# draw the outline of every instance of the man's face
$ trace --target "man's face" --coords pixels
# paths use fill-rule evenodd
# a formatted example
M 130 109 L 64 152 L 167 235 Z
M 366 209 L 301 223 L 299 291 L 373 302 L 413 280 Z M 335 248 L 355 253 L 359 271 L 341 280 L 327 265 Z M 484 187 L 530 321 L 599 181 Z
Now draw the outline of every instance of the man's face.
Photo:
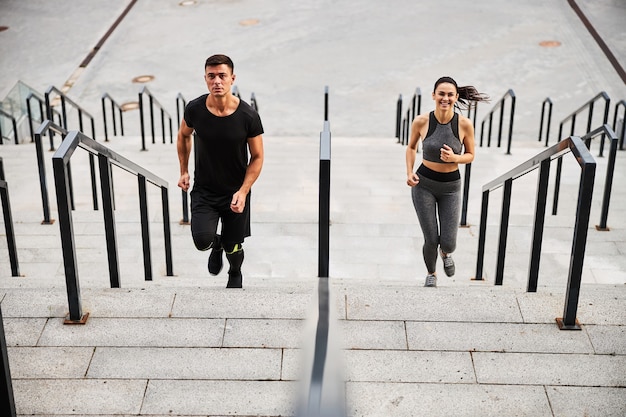
M 235 75 L 231 73 L 230 68 L 225 64 L 218 65 L 205 67 L 205 80 L 210 93 L 216 97 L 221 97 L 226 95 L 229 91 L 235 79 Z

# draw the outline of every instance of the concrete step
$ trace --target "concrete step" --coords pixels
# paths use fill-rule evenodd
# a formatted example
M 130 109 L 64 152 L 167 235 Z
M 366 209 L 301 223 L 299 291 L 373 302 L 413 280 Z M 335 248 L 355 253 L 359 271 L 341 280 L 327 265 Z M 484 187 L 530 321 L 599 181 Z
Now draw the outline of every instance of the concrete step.
M 332 277 L 414 285 L 426 275 L 421 259 L 421 234 L 404 179 L 404 149 L 391 138 L 339 138 L 332 138 L 331 177 L 331 239 L 330 272 Z M 252 236 L 246 242 L 246 260 L 244 267 L 247 285 L 269 281 L 277 283 L 317 276 L 317 266 L 319 138 L 310 137 L 270 137 L 265 140 L 266 160 L 263 172 L 253 190 Z M 105 145 L 167 180 L 170 184 L 169 201 L 175 278 L 165 276 L 165 268 L 160 193 L 156 187 L 148 186 L 153 271 L 158 285 L 197 285 L 206 281 L 225 283 L 225 271 L 211 281 L 206 271 L 207 254 L 196 250 L 191 240 L 189 226 L 179 224 L 182 214 L 181 194 L 177 188 L 178 166 L 175 145 L 157 143 L 142 152 L 139 137 L 116 137 Z M 35 286 L 62 284 L 64 275 L 61 256 L 58 224 L 42 225 L 41 200 L 33 144 L 1 147 L 9 186 L 22 276 L 18 285 Z M 469 226 L 460 229 L 458 249 L 455 253 L 457 272 L 455 278 L 442 280 L 442 285 L 471 285 L 475 272 L 482 185 L 543 150 L 543 144 L 530 141 L 513 147 L 511 156 L 501 148 L 479 148 L 473 165 L 467 220 Z M 606 158 L 597 158 L 599 167 L 588 239 L 584 280 L 588 283 L 624 283 L 626 266 L 623 259 L 626 197 L 617 184 L 613 187 L 608 232 L 597 231 L 593 226 L 599 222 Z M 80 149 L 72 162 L 76 207 L 73 218 L 81 284 L 99 287 L 108 286 L 107 264 L 102 213 L 92 209 L 88 158 Z M 579 173 L 573 158 L 565 158 L 559 215 L 546 217 L 540 285 L 566 285 Z M 144 286 L 136 178 L 122 170 L 113 169 L 116 198 L 116 228 L 123 286 Z M 505 285 L 525 288 L 528 267 L 537 171 L 515 180 L 507 250 Z M 501 189 L 490 194 L 485 272 L 485 279 L 492 282 L 500 221 Z M 57 218 L 50 151 L 46 158 L 52 218 Z M 618 152 L 615 179 L 623 172 L 626 154 Z M 0 249 L 0 259 L 8 260 L 7 251 Z

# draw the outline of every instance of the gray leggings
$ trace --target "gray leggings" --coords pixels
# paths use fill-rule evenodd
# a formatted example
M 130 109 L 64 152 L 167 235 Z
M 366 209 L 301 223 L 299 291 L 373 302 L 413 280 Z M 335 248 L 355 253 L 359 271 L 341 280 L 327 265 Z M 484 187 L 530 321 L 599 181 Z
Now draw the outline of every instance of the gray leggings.
M 460 199 L 461 179 L 446 182 L 442 182 L 430 179 L 418 173 L 419 183 L 411 189 L 413 203 L 424 236 L 423 255 L 428 274 L 436 272 L 437 253 L 438 245 L 446 253 L 452 253 L 456 248 L 457 233 L 459 225 L 460 213 Z

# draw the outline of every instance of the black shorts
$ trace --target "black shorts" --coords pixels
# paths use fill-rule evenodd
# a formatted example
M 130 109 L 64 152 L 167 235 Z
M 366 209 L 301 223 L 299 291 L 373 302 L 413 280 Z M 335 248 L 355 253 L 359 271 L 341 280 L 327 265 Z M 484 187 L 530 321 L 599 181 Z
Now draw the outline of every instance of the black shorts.
M 230 205 L 232 199 L 232 195 L 223 196 L 213 194 L 208 190 L 194 187 L 190 193 L 191 199 L 191 231 L 193 236 L 203 235 L 207 237 L 214 236 L 217 232 L 218 221 L 221 219 L 222 225 L 221 236 L 222 242 L 228 244 L 243 243 L 244 239 L 250 235 L 250 193 L 248 193 L 244 210 L 242 213 L 236 213 L 231 210 Z

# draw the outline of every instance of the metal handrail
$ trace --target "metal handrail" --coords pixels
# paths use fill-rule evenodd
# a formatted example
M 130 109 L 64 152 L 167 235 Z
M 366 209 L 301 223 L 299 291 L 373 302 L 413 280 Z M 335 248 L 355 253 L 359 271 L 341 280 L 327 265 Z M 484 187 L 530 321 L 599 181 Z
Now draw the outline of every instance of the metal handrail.
M 20 275 L 19 270 L 19 266 L 15 238 L 8 187 L 8 184 L 5 179 L 4 169 L 2 157 L 0 157 L 0 198 L 2 206 L 8 252 L 11 266 L 12 276 L 16 277 Z
M 563 136 L 563 125 L 567 122 L 571 120 L 571 127 L 569 135 L 570 136 L 577 134 L 581 136 L 581 132 L 575 132 L 576 116 L 583 111 L 588 110 L 588 114 L 586 130 L 582 134 L 588 134 L 592 129 L 594 107 L 594 103 L 600 99 L 605 100 L 605 109 L 602 124 L 606 124 L 608 121 L 608 117 L 610 105 L 610 98 L 607 93 L 603 91 L 595 96 L 562 120 L 559 125 L 558 140 L 560 140 Z M 599 156 L 602 157 L 604 145 L 604 134 L 601 141 Z M 557 169 L 560 171 L 560 165 Z
M 527 291 L 536 293 L 541 252 L 548 188 L 548 180 L 551 160 L 560 159 L 567 153 L 571 152 L 581 169 L 573 240 L 569 266 L 567 290 L 563 318 L 557 318 L 557 323 L 562 330 L 571 330 L 580 329 L 576 316 L 584 259 L 596 167 L 596 163 L 581 138 L 574 136 L 570 136 L 483 186 L 483 190 L 475 280 L 483 280 L 483 272 L 489 193 L 497 188 L 504 187 L 495 283 L 502 286 L 512 187 L 512 181 L 539 167 L 539 176 L 537 196 Z
M 581 138 L 589 148 L 591 140 L 601 134 L 609 136 L 610 144 L 609 157 L 605 181 L 600 220 L 599 225 L 596 225 L 596 229 L 602 231 L 607 231 L 611 230 L 607 226 L 607 220 L 612 187 L 615 167 L 616 157 L 618 146 L 618 139 L 613 129 L 610 128 L 608 124 L 605 124 L 600 127 L 595 129 Z
M 548 113 L 546 125 L 545 146 L 547 147 L 549 144 L 549 137 L 551 122 L 552 117 L 553 103 L 549 97 L 543 101 L 542 106 L 540 124 L 539 130 L 538 141 L 541 143 L 544 124 L 544 117 L 545 113 L 546 105 L 548 105 Z
M 29 127 L 29 131 L 31 136 L 31 141 L 35 141 L 35 134 L 33 124 L 34 117 L 33 116 L 31 106 L 31 100 L 34 99 L 38 102 L 39 106 L 40 118 L 41 119 L 37 120 L 40 124 L 46 120 L 44 106 L 45 108 L 45 100 L 37 95 L 35 92 L 31 92 L 26 98 L 26 103 L 28 118 Z M 52 108 L 52 113 L 57 116 L 57 125 L 61 126 L 62 122 L 62 115 L 56 110 Z M 50 151 L 55 151 L 54 147 L 51 136 L 50 147 Z
M 117 127 L 115 113 L 117 109 L 119 114 L 120 128 L 120 133 L 122 137 L 124 135 L 123 118 L 123 109 L 108 93 L 104 93 L 101 98 L 102 109 L 104 130 L 105 142 L 108 142 L 108 127 L 106 113 L 106 103 L 107 99 L 110 102 L 112 118 L 113 135 L 116 136 L 117 134 Z
M 511 97 L 511 103 L 509 121 L 508 141 L 506 154 L 511 154 L 511 150 L 513 127 L 516 103 L 516 97 L 513 90 L 509 89 L 493 108 L 489 112 L 487 116 L 482 120 L 481 125 L 480 146 L 483 147 L 483 136 L 485 123 L 488 119 L 489 123 L 488 130 L 487 147 L 490 147 L 491 143 L 491 137 L 493 117 L 495 111 L 500 109 L 499 125 L 498 130 L 498 138 L 497 147 L 501 146 L 502 133 L 503 127 L 504 105 L 507 97 Z
M 72 217 L 69 201 L 67 178 L 67 166 L 75 150 L 79 147 L 98 157 L 99 163 L 101 191 L 103 198 L 103 208 L 110 282 L 112 288 L 120 288 L 119 272 L 111 180 L 111 165 L 115 165 L 136 176 L 138 180 L 145 280 L 152 280 L 147 204 L 146 181 L 161 189 L 162 214 L 163 218 L 166 270 L 167 276 L 173 276 L 171 235 L 170 230 L 167 182 L 154 174 L 120 155 L 78 131 L 70 131 L 52 158 L 64 264 L 69 307 L 69 315 L 66 319 L 66 323 L 84 323 L 88 317 L 88 313 L 83 315 L 81 304 L 76 255 L 73 232 Z
M 144 93 L 149 97 L 150 120 L 152 143 L 155 143 L 154 109 L 155 104 L 159 108 L 161 116 L 161 121 L 162 139 L 164 144 L 166 143 L 165 134 L 165 116 L 167 115 L 169 121 L 170 139 L 170 143 L 173 143 L 173 133 L 172 118 L 166 110 L 148 89 L 145 85 L 138 94 L 139 100 L 139 108 L 142 144 L 142 151 L 146 151 L 145 140 L 144 114 L 143 97 Z
M 401 143 L 404 144 L 402 141 L 401 135 L 402 117 L 401 115 L 402 111 L 402 94 L 400 94 L 396 105 L 396 126 L 395 124 L 396 131 L 395 136 L 397 139 L 397 143 Z
M 46 111 L 46 116 L 47 120 L 53 120 L 53 107 L 51 104 L 50 97 L 52 93 L 56 93 L 61 102 L 61 109 L 62 121 L 61 125 L 64 129 L 69 130 L 67 119 L 67 114 L 66 103 L 70 104 L 78 112 L 79 130 L 84 133 L 83 124 L 83 115 L 87 116 L 91 122 L 91 136 L 92 140 L 95 140 L 95 120 L 93 116 L 72 100 L 67 97 L 62 91 L 51 85 L 46 91 L 44 96 Z M 95 171 L 95 160 L 93 154 L 89 154 L 89 158 L 92 192 L 93 209 L 98 211 L 98 197 L 96 191 L 97 187 Z
M 329 251 L 330 199 L 330 175 L 331 139 L 330 124 L 328 120 L 324 120 L 323 130 L 320 134 L 320 152 L 319 161 L 320 165 L 319 188 L 319 223 L 318 283 L 317 318 L 316 322 L 313 349 L 313 358 L 310 369 L 310 379 L 302 382 L 307 385 L 308 394 L 297 406 L 296 417 L 346 417 L 344 408 L 345 400 L 341 394 L 337 395 L 337 389 L 343 385 L 343 381 L 338 381 L 337 376 L 328 372 L 332 367 L 327 364 L 339 353 L 331 349 L 330 337 L 331 317 L 328 260 Z M 335 398 L 330 398 L 330 391 L 334 394 Z
M 49 132 L 51 146 L 53 143 L 53 137 L 55 132 L 64 137 L 68 134 L 67 130 L 55 124 L 50 120 L 45 120 L 34 133 L 34 137 L 37 159 L 40 184 L 40 188 L 42 200 L 43 213 L 44 217 L 42 224 L 53 224 L 54 220 L 50 218 L 50 209 L 47 185 L 45 164 L 43 152 L 42 137 Z M 68 183 L 71 209 L 74 210 L 74 197 L 71 170 L 68 162 Z
M 622 127 L 621 132 L 618 137 L 619 141 L 619 149 L 623 151 L 624 142 L 626 135 L 626 100 L 620 100 L 615 106 L 614 116 L 613 121 L 613 131 L 616 131 L 617 127 L 617 119 L 619 107 L 623 107 L 624 111 L 622 119 Z
M 188 196 L 188 192 L 184 190 L 181 190 L 182 208 L 183 217 L 179 223 L 182 225 L 190 225 Z M 181 125 L 184 115 L 184 111 L 186 107 L 187 102 L 181 93 L 178 93 L 176 98 L 177 121 L 179 126 Z M 195 131 L 194 133 L 194 142 L 195 140 Z M 181 103 L 182 105 L 182 113 L 181 110 Z
M 13 129 L 14 141 L 16 145 L 20 143 L 19 142 L 17 130 L 17 123 L 15 117 L 9 113 L 4 111 L 5 110 L 0 109 L 0 116 L 3 116 L 11 120 Z M 2 145 L 4 141 L 2 132 L 1 127 L 1 122 L 0 125 L 0 145 Z

